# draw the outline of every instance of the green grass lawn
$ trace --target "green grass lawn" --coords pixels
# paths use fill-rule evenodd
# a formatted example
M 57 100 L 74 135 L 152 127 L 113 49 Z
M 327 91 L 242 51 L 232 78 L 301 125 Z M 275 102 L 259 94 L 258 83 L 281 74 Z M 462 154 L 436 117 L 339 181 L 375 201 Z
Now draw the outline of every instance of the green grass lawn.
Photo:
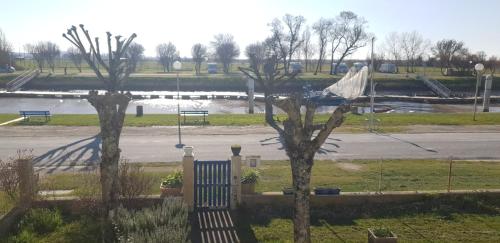
M 381 114 L 376 114 L 375 118 L 379 120 L 379 126 L 382 131 L 395 131 L 404 130 L 399 126 L 422 125 L 500 125 L 500 113 L 479 113 L 477 121 L 473 121 L 470 113 L 428 113 L 410 114 L 394 113 L 388 114 L 385 113 Z M 216 126 L 236 126 L 259 125 L 265 125 L 264 114 L 209 114 L 208 119 L 209 125 Z M 48 123 L 43 119 L 34 119 L 28 123 L 23 121 L 11 125 L 51 125 L 74 126 L 98 126 L 98 119 L 97 115 L 57 115 L 56 113 Z M 125 126 L 173 126 L 177 124 L 177 116 L 174 114 L 152 114 L 141 117 L 137 117 L 133 115 L 127 115 L 125 119 Z M 368 115 L 358 115 L 348 114 L 346 121 L 341 128 L 348 131 L 362 130 L 366 127 Z M 13 114 L 0 114 L 0 121 L 6 121 L 19 117 Z M 330 114 L 318 114 L 315 118 L 315 122 L 324 122 L 329 118 Z M 286 115 L 280 115 L 280 120 L 284 119 Z M 199 122 L 194 124 L 201 125 Z
M 15 202 L 8 197 L 3 191 L 0 191 L 0 217 L 6 213 L 14 206 Z
M 359 218 L 348 220 L 337 220 L 334 218 L 319 218 L 317 223 L 313 224 L 311 227 L 312 242 L 367 242 L 367 229 L 377 227 L 387 227 L 397 235 L 399 242 L 497 242 L 500 238 L 500 214 L 493 215 L 469 213 L 454 213 L 447 217 L 437 214 L 427 213 L 416 215 L 408 215 L 379 217 Z M 255 220 L 250 219 L 248 223 L 250 230 L 240 230 L 240 236 L 243 242 L 293 242 L 293 221 L 289 218 L 281 218 L 268 218 L 265 223 Z M 252 217 L 254 215 L 245 215 L 240 218 Z M 252 212 L 258 214 L 259 210 Z
M 382 191 L 405 191 L 428 190 L 447 190 L 449 162 L 440 160 L 383 160 L 382 165 L 382 179 L 381 187 Z M 355 160 L 350 162 L 322 161 L 316 161 L 313 167 L 311 182 L 311 187 L 340 187 L 344 191 L 356 192 L 363 191 L 378 191 L 378 184 L 380 176 L 380 162 L 375 160 Z M 453 165 L 452 189 L 500 189 L 500 162 L 484 162 L 456 161 Z M 292 183 L 290 165 L 288 161 L 265 161 L 259 169 L 261 178 L 255 189 L 260 192 L 270 191 L 280 191 L 284 187 L 290 187 Z
M 442 160 L 384 160 L 382 166 L 382 179 L 381 187 L 382 191 L 405 191 L 428 190 L 446 190 L 448 185 L 448 178 L 449 162 Z M 340 187 L 344 191 L 356 192 L 371 191 L 378 191 L 378 184 L 380 176 L 380 162 L 375 160 L 355 160 L 350 162 L 322 161 L 316 161 L 313 167 L 311 185 L 313 187 Z M 500 162 L 455 161 L 453 165 L 452 189 L 500 189 Z M 261 177 L 255 191 L 261 192 L 272 191 L 281 191 L 282 188 L 291 186 L 291 169 L 288 161 L 263 161 L 259 169 Z M 94 173 L 61 173 L 46 176 L 41 179 L 40 190 L 77 189 L 82 187 L 89 176 L 98 182 L 98 176 Z M 153 179 L 154 183 L 149 192 L 153 194 L 160 194 L 159 187 L 162 180 L 169 172 L 182 169 L 179 163 L 170 163 L 160 165 L 146 164 L 145 173 Z

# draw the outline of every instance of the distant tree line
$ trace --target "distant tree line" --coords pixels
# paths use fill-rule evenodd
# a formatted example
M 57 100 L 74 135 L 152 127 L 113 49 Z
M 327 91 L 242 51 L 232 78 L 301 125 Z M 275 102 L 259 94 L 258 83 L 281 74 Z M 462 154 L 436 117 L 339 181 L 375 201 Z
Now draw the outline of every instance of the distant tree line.
M 294 16 L 287 14 L 281 18 L 277 18 L 268 23 L 270 34 L 267 40 L 247 46 L 243 52 L 250 62 L 252 58 L 262 59 L 263 50 L 269 48 L 276 52 L 277 58 L 281 60 L 280 65 L 283 65 L 283 72 L 289 74 L 292 68 L 292 62 L 301 61 L 304 66 L 304 71 L 317 73 L 327 71 L 331 74 L 338 74 L 339 64 L 364 47 L 368 46 L 374 35 L 368 32 L 368 22 L 362 17 L 350 11 L 342 11 L 338 15 L 327 18 L 322 17 L 308 26 L 304 16 Z M 439 67 L 443 75 L 461 75 L 472 74 L 474 64 L 482 61 L 489 72 L 495 73 L 500 64 L 496 55 L 488 56 L 482 51 L 473 54 L 462 41 L 451 39 L 443 39 L 433 44 L 416 31 L 410 32 L 393 32 L 386 35 L 385 39 L 377 40 L 379 46 L 375 52 L 375 68 L 379 68 L 382 63 L 387 62 L 393 63 L 411 73 L 415 72 L 417 66 L 425 65 Z M 240 54 L 240 49 L 233 35 L 226 33 L 216 34 L 208 46 L 201 43 L 194 44 L 191 49 L 191 55 L 196 75 L 201 74 L 202 63 L 211 59 L 220 63 L 224 73 L 228 73 L 232 64 Z M 56 58 L 60 57 L 61 51 L 55 43 L 48 41 L 25 45 L 25 51 L 31 54 L 36 64 L 41 71 L 46 67 L 54 70 Z M 160 43 L 156 48 L 157 60 L 162 67 L 164 72 L 171 72 L 175 61 L 181 59 L 176 46 L 173 42 Z M 131 72 L 136 72 L 141 62 L 144 58 L 144 48 L 141 44 L 133 43 L 124 57 Z M 4 34 L 0 29 L 0 66 L 12 62 L 12 47 L 6 39 Z M 80 72 L 83 59 L 81 54 L 73 48 L 69 48 L 64 54 Z M 266 48 L 258 47 L 266 44 Z M 329 70 L 323 70 L 327 66 Z

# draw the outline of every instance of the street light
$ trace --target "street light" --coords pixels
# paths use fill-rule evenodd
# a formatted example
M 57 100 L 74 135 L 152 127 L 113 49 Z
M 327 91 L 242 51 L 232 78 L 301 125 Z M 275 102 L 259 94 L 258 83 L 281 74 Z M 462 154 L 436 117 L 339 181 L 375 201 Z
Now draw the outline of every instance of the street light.
M 180 117 L 180 100 L 179 89 L 180 91 L 179 84 L 179 72 L 182 67 L 182 66 L 181 62 L 177 61 L 176 60 L 173 64 L 173 68 L 177 71 L 176 78 L 177 76 L 177 107 L 178 133 L 178 144 L 175 146 L 178 148 L 182 148 L 183 146 L 182 142 L 181 141 L 181 136 Z
M 476 75 L 477 77 L 475 95 L 474 99 L 473 116 L 473 121 L 476 121 L 477 100 L 478 93 L 479 91 L 479 87 L 481 80 L 481 72 L 483 71 L 484 67 L 484 65 L 480 63 L 477 63 L 474 67 L 474 68 L 476 71 Z

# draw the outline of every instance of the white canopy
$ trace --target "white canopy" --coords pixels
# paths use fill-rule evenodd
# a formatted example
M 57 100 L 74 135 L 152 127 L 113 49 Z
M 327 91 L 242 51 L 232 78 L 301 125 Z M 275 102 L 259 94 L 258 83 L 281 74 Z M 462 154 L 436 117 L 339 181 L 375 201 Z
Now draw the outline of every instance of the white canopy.
M 324 89 L 321 96 L 326 96 L 329 94 L 333 94 L 333 95 L 342 97 L 348 100 L 352 100 L 355 99 L 363 94 L 365 89 L 368 78 L 368 67 L 366 66 L 357 72 L 355 68 L 351 68 L 347 74 L 340 80 L 334 84 Z

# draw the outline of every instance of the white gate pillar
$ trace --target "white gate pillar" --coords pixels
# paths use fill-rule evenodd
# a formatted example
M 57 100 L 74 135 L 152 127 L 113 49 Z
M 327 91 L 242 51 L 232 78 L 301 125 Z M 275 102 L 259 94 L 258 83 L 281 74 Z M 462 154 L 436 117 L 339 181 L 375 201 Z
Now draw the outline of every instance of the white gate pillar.
M 182 188 L 183 194 L 183 201 L 187 204 L 189 209 L 192 210 L 194 205 L 194 158 L 193 147 L 191 146 L 185 146 L 184 149 L 184 154 L 182 162 L 183 166 L 183 184 Z
M 241 156 L 237 155 L 239 156 L 231 156 L 231 187 L 230 208 L 234 210 L 241 202 Z

